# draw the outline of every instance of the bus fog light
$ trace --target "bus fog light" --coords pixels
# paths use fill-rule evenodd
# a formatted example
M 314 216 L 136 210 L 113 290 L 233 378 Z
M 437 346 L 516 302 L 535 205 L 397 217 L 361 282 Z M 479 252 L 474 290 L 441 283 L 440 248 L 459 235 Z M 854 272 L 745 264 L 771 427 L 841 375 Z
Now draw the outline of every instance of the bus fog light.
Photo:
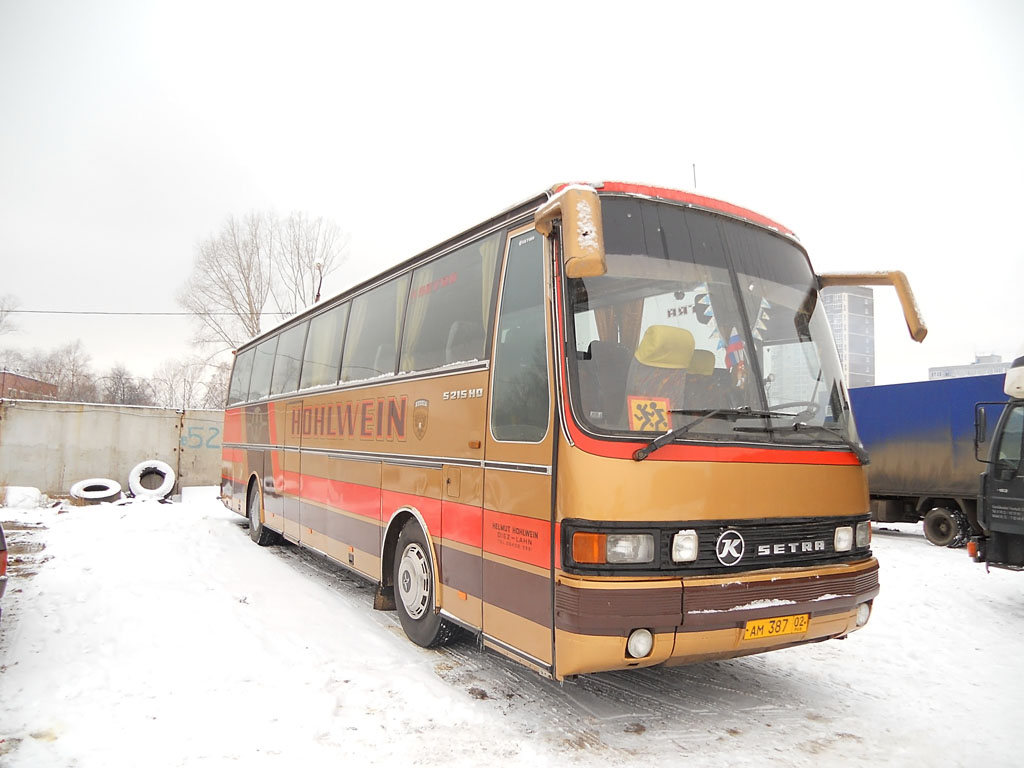
M 856 547 L 865 547 L 869 546 L 871 539 L 871 526 L 870 522 L 866 521 L 857 524 L 856 531 Z
M 681 530 L 673 536 L 671 557 L 674 562 L 692 562 L 696 560 L 698 556 L 698 537 L 696 531 L 692 530 Z
M 869 620 L 871 611 L 871 607 L 869 603 L 861 603 L 857 609 L 857 616 L 856 621 L 858 627 L 863 627 Z
M 854 536 L 854 532 L 852 526 L 842 526 L 835 529 L 834 540 L 834 548 L 836 552 L 847 552 L 852 549 Z
M 653 646 L 653 635 L 648 629 L 636 629 L 630 633 L 627 643 L 627 654 L 633 658 L 642 658 L 647 656 L 651 653 Z
M 652 534 L 607 534 L 606 545 L 607 563 L 644 563 L 653 562 L 654 556 L 654 538 Z

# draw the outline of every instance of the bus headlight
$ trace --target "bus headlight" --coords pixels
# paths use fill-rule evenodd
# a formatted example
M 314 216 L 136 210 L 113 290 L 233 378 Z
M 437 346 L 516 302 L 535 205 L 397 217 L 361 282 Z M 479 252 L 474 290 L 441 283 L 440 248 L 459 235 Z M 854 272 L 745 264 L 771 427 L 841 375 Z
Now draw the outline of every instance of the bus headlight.
M 692 530 L 681 530 L 673 536 L 671 556 L 674 562 L 692 562 L 696 560 L 698 556 L 698 537 L 696 531 Z
M 654 556 L 654 537 L 650 534 L 607 534 L 607 563 L 644 563 L 653 562 Z
M 834 548 L 836 552 L 847 552 L 852 549 L 854 538 L 853 526 L 842 526 L 836 528 L 834 538 Z
M 572 555 L 575 562 L 581 564 L 634 564 L 651 563 L 654 559 L 654 534 L 631 534 L 575 532 L 572 539 Z
M 857 524 L 856 529 L 856 547 L 865 547 L 869 546 L 871 539 L 871 525 L 869 521 L 865 521 Z

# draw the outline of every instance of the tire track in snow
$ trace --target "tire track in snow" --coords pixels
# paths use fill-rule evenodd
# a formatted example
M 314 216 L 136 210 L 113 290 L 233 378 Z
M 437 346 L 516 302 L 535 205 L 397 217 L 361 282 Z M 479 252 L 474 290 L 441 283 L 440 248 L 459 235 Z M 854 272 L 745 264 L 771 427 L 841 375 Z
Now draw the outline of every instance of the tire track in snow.
M 786 663 L 787 652 L 672 668 L 657 667 L 584 676 L 559 684 L 492 652 L 483 650 L 475 641 L 466 640 L 435 651 L 434 672 L 445 682 L 516 722 L 526 737 L 540 737 L 569 752 L 583 754 L 599 752 L 629 756 L 662 752 L 668 747 L 687 754 L 714 740 L 753 738 L 752 732 L 781 735 L 786 731 L 810 758 L 832 748 L 819 740 L 822 724 L 847 718 L 865 701 L 876 698 L 872 693 L 850 688 L 835 665 L 835 653 L 823 653 L 820 675 L 808 676 L 800 666 Z M 269 547 L 271 553 L 337 594 L 345 602 L 394 634 L 402 634 L 396 613 L 372 610 L 373 586 L 324 557 L 295 545 Z M 844 732 L 833 743 L 856 743 L 864 737 Z M 242 535 L 247 534 L 244 521 L 239 527 Z

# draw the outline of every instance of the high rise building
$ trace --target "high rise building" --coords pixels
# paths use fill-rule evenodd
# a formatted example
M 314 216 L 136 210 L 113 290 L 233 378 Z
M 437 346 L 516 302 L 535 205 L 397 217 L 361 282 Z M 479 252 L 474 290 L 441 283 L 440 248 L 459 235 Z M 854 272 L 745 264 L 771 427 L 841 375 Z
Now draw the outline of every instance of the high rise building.
M 865 287 L 826 288 L 821 292 L 822 302 L 832 330 L 847 385 L 851 388 L 875 385 L 874 314 L 873 289 Z

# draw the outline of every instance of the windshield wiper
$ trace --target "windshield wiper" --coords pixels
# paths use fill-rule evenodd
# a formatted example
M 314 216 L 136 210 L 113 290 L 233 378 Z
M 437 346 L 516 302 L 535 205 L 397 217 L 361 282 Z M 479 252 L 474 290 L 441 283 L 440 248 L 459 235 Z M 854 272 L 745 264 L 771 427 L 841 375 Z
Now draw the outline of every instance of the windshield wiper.
M 742 418 L 761 418 L 784 417 L 793 415 L 779 412 L 754 410 L 747 406 L 736 408 L 698 409 L 669 409 L 668 413 L 699 417 L 684 425 L 669 431 L 651 441 L 648 445 L 634 452 L 633 459 L 637 461 L 642 461 L 655 451 L 689 431 L 701 423 L 712 418 L 719 418 L 733 422 Z
M 812 430 L 826 433 L 838 439 L 855 454 L 862 465 L 869 465 L 870 458 L 863 446 L 851 440 L 837 430 L 821 425 L 813 425 L 798 421 L 791 425 L 785 426 L 757 427 L 734 427 L 732 431 L 745 432 L 753 432 L 774 434 Z

